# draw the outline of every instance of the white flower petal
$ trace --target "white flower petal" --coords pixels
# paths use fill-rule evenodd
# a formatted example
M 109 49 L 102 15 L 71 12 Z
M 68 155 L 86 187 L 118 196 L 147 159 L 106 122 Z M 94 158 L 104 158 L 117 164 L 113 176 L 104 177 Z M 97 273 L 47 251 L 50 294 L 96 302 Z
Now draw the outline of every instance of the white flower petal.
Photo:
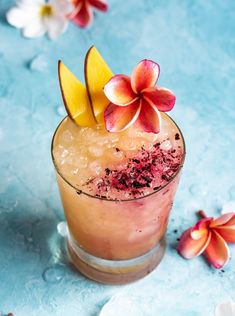
M 235 303 L 230 301 L 231 302 L 224 302 L 216 306 L 215 312 L 215 316 L 235 316 Z
M 15 27 L 20 28 L 24 27 L 27 23 L 28 18 L 26 13 L 22 10 L 18 8 L 13 8 L 9 10 L 6 15 L 6 18 L 9 24 L 13 25 Z
M 46 30 L 46 29 L 44 25 L 40 19 L 36 19 L 31 23 L 24 27 L 23 31 L 23 35 L 26 37 L 31 38 L 39 37 L 45 34 Z
M 46 3 L 46 1 L 44 0 L 18 0 L 17 2 L 17 6 L 25 8 L 33 7 L 37 7 L 43 5 L 47 4 Z
M 50 0 L 48 4 L 53 6 L 53 7 L 55 11 L 57 16 L 58 15 L 65 16 L 69 14 L 73 11 L 75 7 L 72 3 L 72 1 L 66 0 Z
M 67 27 L 68 23 L 67 16 L 72 11 L 74 7 L 71 0 L 48 0 L 50 1 L 42 0 L 17 0 L 17 7 L 13 8 L 7 12 L 7 21 L 15 27 L 23 29 L 23 35 L 30 38 L 42 36 L 47 31 L 49 38 L 53 39 L 57 38 L 60 34 L 64 32 Z M 40 15 L 40 10 L 43 5 L 51 5 L 53 10 L 52 16 L 48 16 L 42 17 Z
M 68 21 L 66 19 L 56 16 L 51 17 L 53 18 L 48 18 L 46 23 L 46 27 L 48 32 L 48 37 L 53 40 L 54 39 L 55 39 L 61 34 L 65 31 L 68 25 Z

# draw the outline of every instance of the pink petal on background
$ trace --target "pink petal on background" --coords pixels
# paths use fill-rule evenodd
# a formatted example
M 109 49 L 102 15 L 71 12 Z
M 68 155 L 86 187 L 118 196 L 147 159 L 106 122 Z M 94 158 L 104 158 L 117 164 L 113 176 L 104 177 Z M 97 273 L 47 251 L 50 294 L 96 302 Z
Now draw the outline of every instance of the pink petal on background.
M 73 6 L 74 4 L 74 9 L 72 11 L 68 16 L 69 19 L 73 20 L 74 17 L 78 14 L 81 9 L 83 5 L 83 2 L 81 1 L 72 1 Z
M 132 73 L 131 78 L 131 85 L 134 92 L 139 93 L 144 89 L 154 87 L 158 79 L 160 72 L 160 68 L 158 64 L 150 60 L 145 59 L 140 62 L 135 68 Z
M 177 249 L 180 255 L 187 259 L 190 259 L 200 255 L 205 250 L 209 243 L 211 238 L 211 233 L 208 229 L 207 234 L 202 235 L 202 238 L 196 240 L 191 237 L 192 228 L 190 228 L 184 232 L 181 237 L 178 245 Z
M 97 9 L 103 11 L 107 11 L 108 7 L 108 5 L 106 1 L 102 0 L 89 0 L 90 4 L 93 6 Z
M 235 213 L 226 213 L 214 220 L 212 222 L 210 226 L 212 228 L 218 226 L 225 225 L 223 224 L 227 224 L 232 220 L 235 224 Z
M 157 109 L 152 107 L 148 102 L 143 99 L 141 99 L 141 103 L 142 105 L 140 113 L 138 118 L 136 122 L 136 126 L 137 126 L 142 130 L 149 133 L 154 133 L 156 134 L 160 132 L 161 126 L 161 116 L 158 110 Z
M 212 230 L 211 233 L 211 238 L 209 243 L 204 253 L 206 257 L 212 266 L 218 269 L 222 268 L 228 261 L 229 259 L 229 249 L 224 239 L 214 230 Z
M 235 226 L 231 226 L 223 225 L 225 226 L 220 226 L 213 229 L 218 233 L 219 233 L 224 240 L 229 243 L 235 243 Z
M 215 230 L 223 237 L 226 242 L 233 243 L 235 242 L 235 213 L 227 213 L 225 214 L 224 214 L 212 222 L 210 226 L 211 227 Z
M 104 113 L 104 117 L 106 126 L 106 129 L 111 132 L 119 132 L 124 130 L 131 126 L 136 120 L 138 117 L 140 112 L 141 106 L 139 100 L 137 100 L 137 101 L 128 106 L 123 107 L 110 103 L 106 109 Z
M 145 89 L 142 93 L 144 98 L 148 100 L 152 105 L 156 106 L 159 111 L 168 112 L 166 111 L 171 111 L 175 104 L 176 98 L 172 91 L 168 89 L 164 88 L 154 87 L 155 88 L 151 88 Z
M 230 226 L 234 226 L 235 224 L 235 213 L 232 213 L 233 215 L 226 224 L 223 225 Z
M 75 10 L 71 15 L 70 17 L 74 23 L 78 25 L 83 28 L 86 27 L 92 23 L 93 18 L 93 14 L 90 6 L 87 1 L 84 1 L 81 7 L 80 2 L 77 8 L 75 8 Z
M 214 218 L 210 218 L 206 217 L 197 222 L 191 229 L 191 235 L 192 239 L 197 240 L 201 238 L 206 234 L 208 234 L 208 229 L 210 224 L 213 219 Z
M 133 102 L 137 99 L 137 96 L 133 91 L 131 87 L 130 79 L 128 76 L 124 75 L 115 75 L 115 76 L 111 78 L 105 86 L 104 88 L 104 92 L 106 96 L 110 101 L 112 103 L 117 104 L 115 105 L 125 106 Z

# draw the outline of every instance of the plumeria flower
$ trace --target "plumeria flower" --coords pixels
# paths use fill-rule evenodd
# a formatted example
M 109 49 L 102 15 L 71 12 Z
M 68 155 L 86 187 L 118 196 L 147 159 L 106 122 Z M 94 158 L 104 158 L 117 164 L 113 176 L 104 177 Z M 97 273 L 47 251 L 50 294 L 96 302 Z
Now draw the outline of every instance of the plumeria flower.
M 186 230 L 182 235 L 179 242 L 178 247 L 178 251 L 180 255 L 187 259 L 193 258 L 203 253 L 206 257 L 212 266 L 219 269 L 223 267 L 228 261 L 230 256 L 228 247 L 227 243 L 235 243 L 235 213 L 230 213 L 224 214 L 216 219 L 212 217 L 207 217 L 203 211 L 199 211 L 199 215 L 203 218 L 195 224 L 196 225 Z
M 215 316 L 235 316 L 235 302 L 229 301 L 228 302 L 224 302 L 219 304 L 219 305 L 216 306 L 215 312 Z
M 156 86 L 155 86 L 160 73 L 160 68 L 158 64 L 150 60 L 145 59 L 138 64 L 132 72 L 131 77 L 121 74 L 116 75 L 104 86 L 104 92 L 110 103 L 106 109 L 104 115 L 107 130 L 111 132 L 117 132 L 125 130 L 135 123 L 141 130 L 154 133 L 159 133 L 161 125 L 161 120 L 160 111 L 166 112 L 171 110 L 175 103 L 176 98 L 172 91 L 168 89 Z
M 92 23 L 93 19 L 93 8 L 97 9 L 104 12 L 107 11 L 108 7 L 107 2 L 104 0 L 72 0 L 73 4 L 74 4 L 75 8 L 70 16 L 70 17 L 73 21 L 73 22 L 81 27 L 86 27 L 90 25 Z
M 17 2 L 17 6 L 10 9 L 7 13 L 6 17 L 8 22 L 12 25 L 16 27 L 22 29 L 23 36 L 30 38 L 39 37 L 47 33 L 50 39 L 55 39 L 62 33 L 66 30 L 68 23 L 68 15 L 73 8 L 72 4 L 66 0 L 50 0 L 47 2 L 44 0 L 21 0 Z

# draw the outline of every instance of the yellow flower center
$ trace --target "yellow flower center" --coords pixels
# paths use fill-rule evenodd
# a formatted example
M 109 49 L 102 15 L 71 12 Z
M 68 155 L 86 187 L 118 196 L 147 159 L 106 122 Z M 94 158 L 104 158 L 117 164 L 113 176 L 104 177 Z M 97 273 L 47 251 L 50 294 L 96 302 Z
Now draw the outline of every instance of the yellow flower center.
M 40 9 L 40 16 L 43 17 L 48 17 L 52 15 L 53 13 L 53 9 L 51 5 L 43 5 Z

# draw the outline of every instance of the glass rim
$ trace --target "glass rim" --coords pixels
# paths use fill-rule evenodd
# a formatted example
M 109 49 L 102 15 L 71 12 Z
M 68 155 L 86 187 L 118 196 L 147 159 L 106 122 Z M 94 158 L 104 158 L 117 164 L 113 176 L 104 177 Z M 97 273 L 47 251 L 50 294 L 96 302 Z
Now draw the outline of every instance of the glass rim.
M 168 114 L 164 112 L 165 115 L 174 123 L 178 130 L 180 134 L 182 140 L 183 146 L 183 154 L 180 163 L 180 165 L 177 171 L 167 183 L 156 190 L 146 195 L 135 198 L 127 199 L 112 199 L 104 198 L 90 194 L 80 189 L 75 187 L 73 184 L 68 181 L 59 169 L 59 167 L 57 166 L 55 158 L 53 152 L 53 148 L 54 142 L 57 132 L 58 131 L 60 127 L 67 118 L 71 119 L 68 115 L 62 119 L 56 128 L 56 129 L 53 135 L 51 143 L 51 155 L 54 166 L 57 173 L 65 182 L 77 192 L 79 192 L 79 194 L 83 194 L 89 197 L 105 201 L 116 202 L 132 202 L 134 201 L 143 199 L 148 197 L 161 191 L 167 187 L 177 176 L 180 172 L 184 164 L 186 153 L 186 146 L 184 138 L 182 133 L 179 127 L 176 123 Z

